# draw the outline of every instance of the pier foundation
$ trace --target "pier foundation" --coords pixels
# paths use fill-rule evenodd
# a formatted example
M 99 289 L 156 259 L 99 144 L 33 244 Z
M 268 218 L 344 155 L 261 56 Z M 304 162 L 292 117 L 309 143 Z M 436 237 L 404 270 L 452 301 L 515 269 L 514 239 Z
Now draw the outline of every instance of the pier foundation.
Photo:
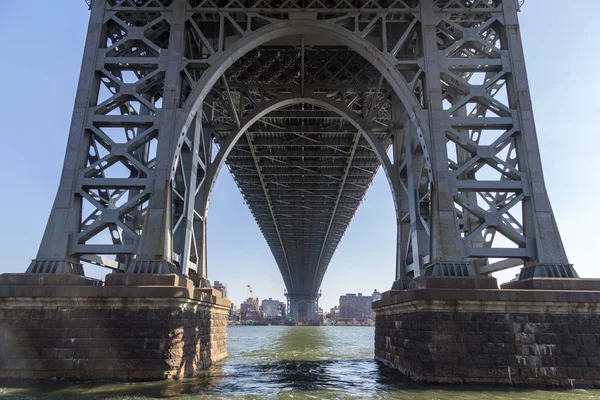
M 600 298 L 600 281 L 577 279 L 543 279 L 505 284 L 502 289 L 490 288 L 490 278 L 424 278 L 408 290 L 387 292 L 373 306 L 376 312 L 375 355 L 376 359 L 403 372 L 413 380 L 426 383 L 514 384 L 574 387 L 600 387 Z M 453 279 L 462 280 L 458 289 Z
M 105 284 L 97 280 L 71 275 L 41 274 L 0 274 L 0 378 L 34 379 L 109 380 L 153 380 L 186 377 L 227 356 L 227 315 L 230 305 L 216 290 L 195 288 L 190 280 L 173 275 L 109 274 Z

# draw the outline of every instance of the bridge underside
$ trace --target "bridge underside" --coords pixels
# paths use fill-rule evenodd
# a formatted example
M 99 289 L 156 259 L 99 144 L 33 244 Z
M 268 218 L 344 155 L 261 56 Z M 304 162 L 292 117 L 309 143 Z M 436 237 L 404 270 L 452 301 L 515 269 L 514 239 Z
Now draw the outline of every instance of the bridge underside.
M 325 272 L 338 244 L 362 200 L 379 166 L 378 158 L 365 138 L 352 123 L 334 110 L 317 104 L 295 100 L 290 104 L 273 110 L 256 121 L 237 142 L 227 157 L 226 163 L 274 255 L 289 293 L 295 296 L 316 297 Z M 214 133 L 216 144 L 225 143 L 238 129 L 237 118 L 243 118 L 265 102 L 275 104 L 281 99 L 319 97 L 348 104 L 348 109 L 370 121 L 374 137 L 385 149 L 391 142 L 391 90 L 374 67 L 363 58 L 345 47 L 327 44 L 327 40 L 314 35 L 286 37 L 280 45 L 275 41 L 252 51 L 227 70 L 222 81 L 211 92 L 212 101 L 205 104 L 206 127 Z

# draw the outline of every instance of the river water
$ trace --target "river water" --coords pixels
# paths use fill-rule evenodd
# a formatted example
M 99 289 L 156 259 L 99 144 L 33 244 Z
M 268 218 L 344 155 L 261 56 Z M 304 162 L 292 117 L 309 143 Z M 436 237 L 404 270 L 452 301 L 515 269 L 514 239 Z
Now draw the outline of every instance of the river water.
M 0 384 L 0 399 L 53 399 L 69 400 L 124 399 L 139 400 L 160 398 L 185 399 L 385 399 L 445 400 L 450 399 L 529 399 L 533 400 L 584 399 L 600 399 L 600 390 L 546 390 L 503 387 L 484 387 L 433 385 L 418 385 L 407 380 L 396 371 L 385 367 L 373 360 L 374 327 L 298 327 L 276 326 L 231 326 L 228 331 L 229 339 L 228 344 L 229 358 L 194 377 L 181 381 L 168 381 L 130 384 L 106 382 L 72 383 L 58 381 L 41 383 Z

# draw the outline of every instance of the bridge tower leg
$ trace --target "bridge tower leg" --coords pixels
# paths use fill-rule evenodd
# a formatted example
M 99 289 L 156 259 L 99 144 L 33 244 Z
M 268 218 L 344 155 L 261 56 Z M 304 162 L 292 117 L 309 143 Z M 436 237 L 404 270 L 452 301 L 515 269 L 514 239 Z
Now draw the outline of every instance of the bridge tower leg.
M 213 144 L 202 126 L 199 113 L 182 137 L 174 134 L 176 120 L 181 112 L 181 95 L 188 0 L 159 0 L 151 2 L 118 2 L 107 0 L 93 0 L 83 59 L 60 185 L 37 255 L 25 273 L 0 275 L 0 335 L 7 338 L 0 343 L 0 378 L 147 379 L 177 378 L 187 376 L 226 356 L 226 326 L 229 303 L 206 281 L 206 212 L 206 192 L 203 186 Z M 84 277 L 82 261 L 113 269 L 104 282 Z
M 586 338 L 598 329 L 597 312 L 600 302 L 600 284 L 598 280 L 580 279 L 567 257 L 545 188 L 517 16 L 518 2 L 514 0 L 466 2 L 420 0 L 418 15 L 422 48 L 422 70 L 425 76 L 422 93 L 423 119 L 428 121 L 429 136 L 422 140 L 418 125 L 398 106 L 394 107 L 394 163 L 402 189 L 399 193 L 396 280 L 391 290 L 374 304 L 376 315 L 376 358 L 422 382 L 538 384 L 591 386 L 600 377 L 599 346 Z M 523 264 L 517 280 L 498 287 L 491 273 Z
M 577 273 L 568 261 L 552 211 L 544 184 L 522 48 L 519 37 L 516 2 L 507 0 L 479 15 L 482 26 L 474 28 L 468 23 L 453 22 L 467 10 L 441 7 L 431 0 L 421 0 L 419 14 L 424 80 L 422 102 L 424 106 L 423 117 L 429 127 L 429 137 L 419 141 L 420 132 L 398 103 L 394 105 L 394 163 L 398 168 L 402 190 L 399 198 L 397 280 L 420 276 L 471 276 L 486 275 L 511 265 L 524 265 L 519 279 L 535 277 L 577 277 Z M 489 263 L 492 258 L 509 259 L 499 263 Z M 448 28 L 452 33 L 442 33 Z

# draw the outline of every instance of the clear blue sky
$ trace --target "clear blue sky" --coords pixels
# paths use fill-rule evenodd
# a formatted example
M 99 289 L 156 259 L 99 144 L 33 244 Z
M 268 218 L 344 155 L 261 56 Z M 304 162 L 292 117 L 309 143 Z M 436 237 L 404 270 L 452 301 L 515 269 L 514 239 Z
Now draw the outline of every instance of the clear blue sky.
M 83 0 L 59 2 L 37 0 L 33 1 L 4 1 L 0 9 L 0 74 L 5 95 L 0 96 L 0 130 L 2 139 L 0 217 L 2 225 L 0 245 L 0 272 L 23 272 L 36 253 L 58 185 L 79 71 L 88 17 L 87 6 Z M 600 277 L 600 261 L 596 252 L 600 247 L 600 236 L 595 232 L 600 220 L 597 203 L 600 193 L 597 171 L 600 154 L 600 76 L 597 71 L 600 58 L 600 28 L 591 9 L 598 10 L 598 0 L 527 0 L 520 17 L 547 187 L 569 257 L 582 277 Z M 231 299 L 238 304 L 247 296 L 246 285 L 251 284 L 257 296 L 283 299 L 284 286 L 277 267 L 266 244 L 231 177 L 225 169 L 216 185 L 209 216 L 209 278 L 227 283 Z M 340 295 L 349 292 L 371 293 L 375 288 L 381 291 L 389 289 L 394 277 L 395 243 L 395 223 L 389 186 L 380 172 L 342 240 L 325 276 L 321 304 L 327 309 L 336 304 Z M 506 281 L 518 271 L 498 273 L 500 281 Z M 102 277 L 104 272 L 88 268 L 88 274 Z

